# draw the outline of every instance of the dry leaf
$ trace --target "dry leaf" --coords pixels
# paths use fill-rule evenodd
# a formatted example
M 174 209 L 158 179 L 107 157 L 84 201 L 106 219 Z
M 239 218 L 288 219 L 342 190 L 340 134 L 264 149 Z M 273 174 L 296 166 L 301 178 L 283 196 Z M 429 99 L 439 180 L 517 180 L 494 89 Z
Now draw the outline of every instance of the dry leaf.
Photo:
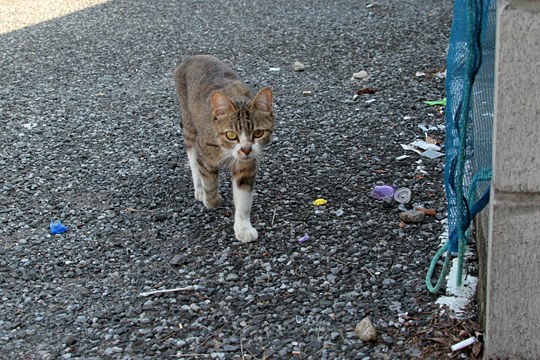
M 425 142 L 427 142 L 427 143 L 436 145 L 440 142 L 438 140 L 433 138 L 426 134 L 426 138 Z
M 362 88 L 364 89 L 359 89 L 356 93 L 357 95 L 368 94 L 373 94 L 377 92 L 377 90 L 373 88 Z
M 428 209 L 421 207 L 415 207 L 416 210 L 422 212 L 427 215 L 434 216 L 436 215 L 436 210 L 434 209 Z

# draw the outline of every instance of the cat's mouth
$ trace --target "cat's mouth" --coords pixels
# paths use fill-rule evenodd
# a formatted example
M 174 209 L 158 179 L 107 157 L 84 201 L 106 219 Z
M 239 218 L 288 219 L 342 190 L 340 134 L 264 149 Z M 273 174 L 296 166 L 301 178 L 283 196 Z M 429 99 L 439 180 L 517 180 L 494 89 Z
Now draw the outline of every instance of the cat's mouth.
M 248 155 L 242 154 L 238 154 L 234 157 L 238 160 L 241 161 L 247 161 L 245 162 L 252 160 L 256 158 L 256 156 L 252 154 Z

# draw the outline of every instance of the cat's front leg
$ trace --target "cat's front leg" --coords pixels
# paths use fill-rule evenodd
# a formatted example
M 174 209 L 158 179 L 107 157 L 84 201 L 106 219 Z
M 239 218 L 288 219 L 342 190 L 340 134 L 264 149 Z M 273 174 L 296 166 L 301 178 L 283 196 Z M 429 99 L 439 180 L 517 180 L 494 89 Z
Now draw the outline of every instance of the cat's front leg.
M 235 235 L 238 240 L 242 242 L 249 242 L 254 241 L 258 238 L 258 234 L 251 224 L 250 217 L 252 202 L 252 191 L 250 190 L 239 187 L 236 182 L 233 182 L 233 193 L 235 208 L 235 218 L 234 225 Z
M 256 229 L 252 227 L 250 217 L 253 195 L 252 197 L 255 179 L 256 163 L 235 164 L 233 167 L 233 194 L 235 209 L 235 218 L 234 225 L 235 235 L 238 240 L 242 242 L 249 242 L 257 240 L 258 236 Z

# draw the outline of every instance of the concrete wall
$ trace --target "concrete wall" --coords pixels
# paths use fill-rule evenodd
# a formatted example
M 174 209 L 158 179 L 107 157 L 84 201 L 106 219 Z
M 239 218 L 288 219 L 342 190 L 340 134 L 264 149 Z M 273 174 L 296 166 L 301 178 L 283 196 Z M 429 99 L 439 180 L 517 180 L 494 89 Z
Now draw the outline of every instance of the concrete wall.
M 485 337 L 485 358 L 540 359 L 540 0 L 498 0 L 497 43 L 495 73 L 495 109 L 493 141 L 493 178 L 489 214 L 489 225 L 488 232 Z
M 486 311 L 487 278 L 487 252 L 489 232 L 489 206 L 488 206 L 476 216 L 474 224 L 474 232 L 476 236 L 476 247 L 479 266 L 477 293 L 478 313 L 480 325 L 485 329 Z

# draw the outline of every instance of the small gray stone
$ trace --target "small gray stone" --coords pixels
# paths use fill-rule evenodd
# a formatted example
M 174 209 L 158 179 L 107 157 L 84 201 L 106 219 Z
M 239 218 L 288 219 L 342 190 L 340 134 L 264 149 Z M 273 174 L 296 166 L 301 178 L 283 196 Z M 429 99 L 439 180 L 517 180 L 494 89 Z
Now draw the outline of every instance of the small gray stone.
M 109 347 L 104 351 L 104 355 L 109 356 L 111 356 L 115 354 L 121 353 L 123 350 L 122 348 L 118 347 L 114 346 L 116 347 Z
M 170 214 L 166 213 L 159 213 L 154 216 L 154 221 L 159 222 L 163 222 L 170 218 Z
M 238 346 L 234 345 L 223 345 L 223 347 L 222 347 L 224 352 L 234 352 L 238 350 L 239 348 Z
M 173 266 L 180 266 L 185 264 L 187 256 L 182 254 L 176 254 L 178 255 L 174 255 L 169 261 L 169 264 Z
M 358 324 L 355 329 L 355 333 L 358 337 L 361 340 L 365 342 L 372 342 L 376 341 L 377 337 L 377 335 L 376 330 L 371 321 L 369 317 L 367 317 L 362 320 Z
M 353 78 L 356 79 L 364 79 L 368 77 L 368 73 L 364 70 L 358 72 L 353 74 Z
M 292 66 L 294 71 L 296 71 L 300 72 L 305 70 L 305 65 L 302 63 L 298 61 L 295 61 Z
M 76 343 L 76 339 L 71 335 L 69 335 L 65 337 L 64 342 L 65 345 L 70 346 L 74 345 Z
M 38 354 L 39 358 L 43 360 L 50 360 L 54 358 L 54 355 L 47 351 L 42 350 L 38 352 Z

